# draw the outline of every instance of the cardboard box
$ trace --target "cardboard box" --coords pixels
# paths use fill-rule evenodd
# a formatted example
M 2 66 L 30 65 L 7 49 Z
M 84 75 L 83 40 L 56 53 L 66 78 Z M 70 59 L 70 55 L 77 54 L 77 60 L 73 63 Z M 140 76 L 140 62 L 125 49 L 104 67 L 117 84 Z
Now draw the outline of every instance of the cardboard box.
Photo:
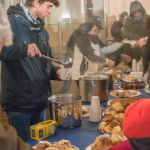
M 48 137 L 53 135 L 57 133 L 57 122 L 56 122 L 52 120 L 48 120 L 48 121 L 38 123 L 38 124 L 31 126 L 30 125 L 31 138 L 36 140 L 40 140 Z

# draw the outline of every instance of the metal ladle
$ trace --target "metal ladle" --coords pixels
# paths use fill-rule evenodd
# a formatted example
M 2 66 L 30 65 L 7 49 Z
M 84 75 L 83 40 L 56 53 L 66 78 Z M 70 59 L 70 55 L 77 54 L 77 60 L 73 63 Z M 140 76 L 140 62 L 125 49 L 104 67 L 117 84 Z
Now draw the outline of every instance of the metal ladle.
M 71 58 L 70 58 L 64 63 L 57 60 L 44 55 L 41 55 L 41 57 L 48 59 L 59 64 L 64 65 L 65 68 L 71 68 L 73 64 L 73 62 Z

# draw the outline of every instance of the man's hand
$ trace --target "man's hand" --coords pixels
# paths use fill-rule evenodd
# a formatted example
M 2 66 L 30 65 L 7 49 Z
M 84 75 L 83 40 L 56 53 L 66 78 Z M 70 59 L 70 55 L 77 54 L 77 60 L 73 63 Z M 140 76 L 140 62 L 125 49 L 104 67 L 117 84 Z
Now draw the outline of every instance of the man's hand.
M 115 66 L 115 62 L 111 60 L 108 60 L 108 64 L 107 64 L 111 69 L 111 67 Z
M 41 56 L 41 54 L 39 49 L 38 48 L 35 43 L 28 45 L 27 55 L 30 57 L 35 57 L 33 56 L 38 55 L 40 58 Z
M 140 39 L 138 42 L 140 46 L 140 48 L 145 45 L 146 45 L 147 41 L 146 38 L 142 38 L 144 39 Z
M 123 27 L 122 26 L 121 31 L 123 31 Z
M 72 74 L 71 69 L 66 80 L 64 81 L 69 81 Z M 56 75 L 58 76 L 56 77 L 60 79 L 60 70 L 61 69 L 57 70 Z
M 0 41 L 0 54 L 1 52 L 5 42 L 5 39 L 4 39 Z
M 134 40 L 137 42 L 134 46 L 130 46 L 130 48 L 136 48 L 141 46 L 139 44 L 137 40 Z
M 131 62 L 132 58 L 130 56 L 123 54 L 120 55 L 120 56 L 122 59 L 128 61 L 126 62 Z

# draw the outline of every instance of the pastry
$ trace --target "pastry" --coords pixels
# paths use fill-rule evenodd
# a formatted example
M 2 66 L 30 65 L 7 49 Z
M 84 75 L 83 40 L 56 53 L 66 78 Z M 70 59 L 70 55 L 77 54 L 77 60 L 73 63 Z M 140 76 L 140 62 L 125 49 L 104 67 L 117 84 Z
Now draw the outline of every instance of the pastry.
M 62 140 L 58 142 L 54 142 L 54 147 L 61 150 L 67 148 L 71 148 L 71 144 L 70 141 L 66 140 Z
M 116 103 L 111 106 L 118 112 L 122 112 L 125 111 L 124 107 L 122 106 L 120 102 Z
M 119 142 L 120 144 L 120 139 L 119 138 L 116 134 L 112 134 L 111 136 L 111 140 L 114 145 L 118 144 Z
M 109 115 L 105 115 L 107 116 L 103 119 L 105 122 L 109 122 L 113 120 L 114 118 L 114 116 L 110 114 Z
M 101 122 L 99 128 L 99 130 L 103 132 L 104 127 L 108 126 L 107 125 L 107 122 Z
M 108 126 L 104 127 L 104 129 L 103 129 L 105 133 L 106 133 L 110 134 L 112 130 L 112 128 L 109 124 Z
M 36 146 L 37 149 L 40 150 L 44 150 L 49 147 L 51 147 L 51 143 L 47 141 L 39 141 L 37 145 Z
M 121 131 L 121 127 L 119 125 L 115 127 L 111 130 L 111 134 L 115 134 Z
M 108 124 L 113 128 L 117 126 L 120 125 L 120 122 L 119 122 L 115 119 L 113 120 Z
M 86 107 L 82 107 L 82 116 L 86 116 L 88 111 L 87 112 L 87 108 Z

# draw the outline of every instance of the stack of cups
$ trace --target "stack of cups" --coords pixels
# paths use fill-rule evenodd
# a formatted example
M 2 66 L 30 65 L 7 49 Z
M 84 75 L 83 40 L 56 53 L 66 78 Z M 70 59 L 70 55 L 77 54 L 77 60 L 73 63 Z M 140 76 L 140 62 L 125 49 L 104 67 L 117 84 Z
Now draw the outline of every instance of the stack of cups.
M 91 99 L 90 115 L 90 117 L 89 118 L 91 122 L 97 122 L 101 121 L 101 113 L 100 100 L 98 96 L 93 96 Z
M 137 70 L 137 64 L 136 59 L 133 59 L 132 62 L 132 68 L 133 72 L 136 72 Z
M 66 80 L 68 76 L 71 69 L 72 68 L 66 68 L 62 65 L 60 65 L 60 79 L 65 80 Z

